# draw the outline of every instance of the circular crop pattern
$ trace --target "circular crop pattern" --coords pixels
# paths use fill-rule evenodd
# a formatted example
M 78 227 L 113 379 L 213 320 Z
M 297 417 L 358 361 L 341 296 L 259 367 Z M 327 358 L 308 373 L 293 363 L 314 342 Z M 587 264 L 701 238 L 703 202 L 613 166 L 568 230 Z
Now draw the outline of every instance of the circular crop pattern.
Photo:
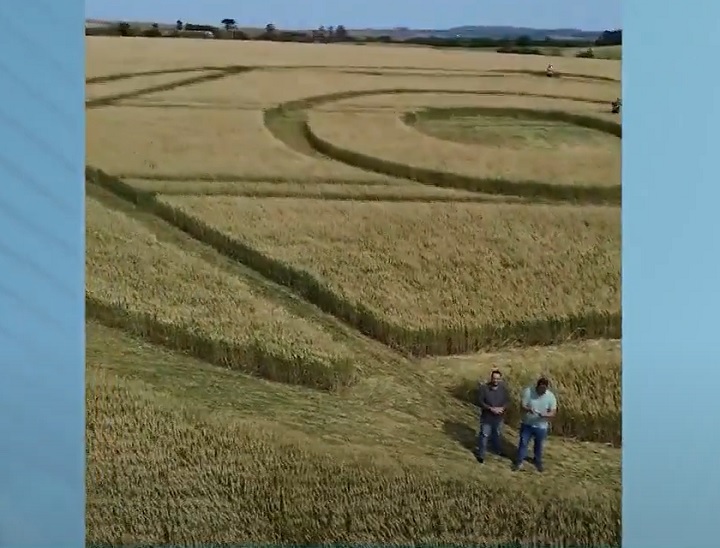
M 120 538 L 179 544 L 201 539 L 218 543 L 238 538 L 270 538 L 279 542 L 352 542 L 481 544 L 527 537 L 527 524 L 544 523 L 535 540 L 544 544 L 619 544 L 621 411 L 620 392 L 620 117 L 610 112 L 620 84 L 607 75 L 564 74 L 549 80 L 532 59 L 506 56 L 420 53 L 415 62 L 389 49 L 372 65 L 375 48 L 205 43 L 216 62 L 224 49 L 249 61 L 262 57 L 271 66 L 219 65 L 186 68 L 187 59 L 202 54 L 195 41 L 177 40 L 170 46 L 182 67 L 89 78 L 87 132 L 87 168 L 88 317 L 99 323 L 89 329 L 89 369 L 97 375 L 89 400 L 88 539 L 99 542 Z M 480 468 L 469 453 L 477 441 L 477 382 L 500 367 L 515 401 L 541 375 L 549 376 L 560 401 L 544 474 L 511 474 L 508 460 L 492 457 Z M 122 41 L 125 59 L 156 59 L 144 49 L 170 41 Z M 521 409 L 508 406 L 506 441 L 515 444 Z M 114 364 L 134 382 L 121 387 L 106 374 Z M 279 491 L 282 504 L 266 504 L 268 491 Z M 139 452 L 150 456 L 142 466 L 127 465 Z M 119 426 L 110 436 L 104 428 L 109 416 Z M 156 413 L 150 387 L 162 391 Z M 184 479 L 178 491 L 165 476 Z M 292 50 L 297 58 L 272 57 Z
M 324 95 L 291 102 L 266 111 L 266 123 L 275 136 L 297 150 L 298 133 L 311 151 L 363 170 L 416 181 L 430 185 L 527 198 L 602 203 L 620 203 L 621 125 L 609 111 L 609 102 L 595 98 L 496 90 L 386 89 Z
M 600 147 L 615 144 L 615 128 L 602 121 L 583 118 L 577 120 L 562 111 L 538 111 L 529 109 L 493 108 L 488 107 L 462 108 L 435 108 L 429 107 L 423 110 L 410 112 L 403 117 L 404 121 L 425 134 L 445 140 L 471 144 L 497 146 L 518 150 L 526 148 L 536 148 L 544 150 L 551 150 L 561 147 L 573 148 L 579 144 Z M 594 123 L 586 123 L 590 120 Z

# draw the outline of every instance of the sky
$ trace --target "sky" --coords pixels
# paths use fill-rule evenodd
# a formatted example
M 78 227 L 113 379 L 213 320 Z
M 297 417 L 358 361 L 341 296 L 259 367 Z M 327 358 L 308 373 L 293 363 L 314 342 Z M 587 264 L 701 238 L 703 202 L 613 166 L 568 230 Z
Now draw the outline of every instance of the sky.
M 537 28 L 577 28 L 583 30 L 603 30 L 621 27 L 621 0 L 444 0 L 440 2 L 427 0 L 242 0 L 86 0 L 86 18 L 93 19 L 172 23 L 178 19 L 199 24 L 218 24 L 223 18 L 235 18 L 239 27 L 262 27 L 271 22 L 281 29 L 302 29 L 341 24 L 348 28 L 387 28 L 400 27 L 442 29 L 465 25 L 530 27 Z

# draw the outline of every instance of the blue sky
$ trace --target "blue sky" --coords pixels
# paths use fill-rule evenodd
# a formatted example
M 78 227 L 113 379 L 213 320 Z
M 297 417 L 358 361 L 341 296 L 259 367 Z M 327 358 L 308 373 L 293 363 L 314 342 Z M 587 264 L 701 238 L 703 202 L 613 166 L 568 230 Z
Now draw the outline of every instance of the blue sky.
M 217 23 L 224 18 L 235 18 L 240 26 L 262 26 L 272 22 L 279 28 L 315 28 L 321 25 L 333 25 L 342 24 L 349 28 L 379 27 L 446 28 L 463 25 L 504 25 L 543 28 L 579 28 L 585 30 L 602 30 L 621 27 L 621 0 L 445 0 L 439 3 L 426 0 L 342 0 L 334 2 L 330 0 L 246 0 L 242 2 L 235 0 L 86 0 L 86 17 L 97 19 L 150 21 L 164 23 L 180 19 L 187 22 L 206 23 Z

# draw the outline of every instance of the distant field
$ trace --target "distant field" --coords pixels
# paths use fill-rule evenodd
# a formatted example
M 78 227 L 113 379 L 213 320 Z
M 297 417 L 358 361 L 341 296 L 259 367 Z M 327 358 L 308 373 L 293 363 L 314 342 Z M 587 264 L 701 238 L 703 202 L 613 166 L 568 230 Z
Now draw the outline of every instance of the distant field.
M 88 38 L 87 43 L 86 301 L 87 315 L 87 539 L 92 543 L 177 545 L 207 543 L 325 544 L 472 545 L 532 542 L 550 545 L 620 545 L 621 522 L 620 275 L 621 119 L 610 112 L 610 102 L 622 94 L 618 61 L 381 46 L 361 47 L 205 40 Z M 561 405 L 548 442 L 546 471 L 513 473 L 508 458 L 490 458 L 481 467 L 471 453 L 477 433 L 476 389 L 495 366 L 504 370 L 512 395 L 503 444 L 508 456 L 517 442 L 520 389 L 547 374 Z M 550 61 L 564 76 L 548 80 L 543 71 Z

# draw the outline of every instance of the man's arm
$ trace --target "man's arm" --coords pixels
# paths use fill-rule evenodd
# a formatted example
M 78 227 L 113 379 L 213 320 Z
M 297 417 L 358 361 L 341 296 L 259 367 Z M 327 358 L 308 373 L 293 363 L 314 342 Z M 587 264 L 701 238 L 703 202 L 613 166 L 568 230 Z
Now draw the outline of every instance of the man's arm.
M 499 409 L 501 413 L 505 411 L 510 403 L 510 397 L 508 388 L 505 385 L 501 387 L 503 391 L 503 398 L 502 403 Z
M 487 388 L 485 384 L 481 384 L 478 390 L 478 398 L 477 403 L 480 408 L 484 410 L 488 410 L 491 408 L 487 405 L 485 395 L 486 397 L 486 392 Z
M 533 412 L 533 408 L 531 407 L 530 388 L 525 388 L 522 393 L 522 397 L 521 404 L 523 410 L 529 412 Z

